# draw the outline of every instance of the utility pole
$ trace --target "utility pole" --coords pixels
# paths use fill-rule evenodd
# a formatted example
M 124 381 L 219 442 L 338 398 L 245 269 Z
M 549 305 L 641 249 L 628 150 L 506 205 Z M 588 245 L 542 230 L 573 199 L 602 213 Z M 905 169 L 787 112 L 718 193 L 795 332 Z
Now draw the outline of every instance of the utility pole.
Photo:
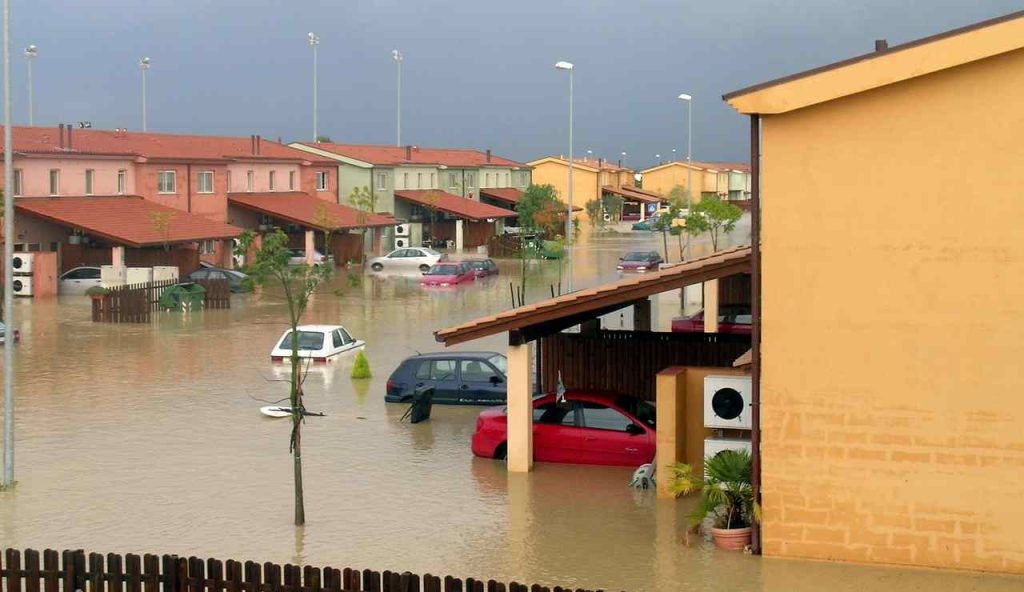
M 140 66 L 142 77 L 142 131 L 147 132 L 147 105 L 146 82 L 147 72 L 151 65 L 151 61 L 149 57 L 143 57 L 140 61 Z
M 401 75 L 403 56 L 400 51 L 396 49 L 392 51 L 392 57 L 396 64 L 397 70 L 396 125 L 397 133 L 396 146 L 401 146 L 401 88 Z
M 33 66 L 34 58 L 38 55 L 37 45 L 31 44 L 26 47 L 25 52 L 24 51 L 27 61 L 28 87 L 28 102 L 29 126 L 34 126 L 34 118 L 33 75 Z
M 319 36 L 312 32 L 308 32 L 308 37 L 309 43 L 313 51 L 313 143 L 319 142 L 318 123 L 318 107 L 317 103 L 318 99 L 318 46 L 320 42 Z
M 13 285 L 13 267 L 10 263 L 13 258 L 14 219 L 13 196 L 13 175 L 11 113 L 10 36 L 10 0 L 3 0 L 3 113 L 4 133 L 3 137 L 4 149 L 4 202 L 3 207 L 4 219 L 3 223 L 4 253 L 4 289 L 3 302 L 4 320 L 7 328 L 4 343 L 4 374 L 3 378 L 4 396 L 4 415 L 3 419 L 4 431 L 3 478 L 1 485 L 5 488 L 14 487 L 14 406 L 13 385 L 14 353 Z

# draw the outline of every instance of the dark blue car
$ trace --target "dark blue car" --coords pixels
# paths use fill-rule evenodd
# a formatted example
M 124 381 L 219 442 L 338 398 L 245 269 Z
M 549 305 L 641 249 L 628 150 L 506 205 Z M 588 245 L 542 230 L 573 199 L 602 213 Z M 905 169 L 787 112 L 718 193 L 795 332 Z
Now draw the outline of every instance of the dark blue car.
M 415 355 L 404 360 L 388 379 L 385 400 L 389 402 L 411 402 L 414 389 L 422 387 L 434 387 L 433 402 L 443 404 L 463 404 L 494 405 L 506 403 L 507 361 L 504 355 L 493 352 L 445 352 Z

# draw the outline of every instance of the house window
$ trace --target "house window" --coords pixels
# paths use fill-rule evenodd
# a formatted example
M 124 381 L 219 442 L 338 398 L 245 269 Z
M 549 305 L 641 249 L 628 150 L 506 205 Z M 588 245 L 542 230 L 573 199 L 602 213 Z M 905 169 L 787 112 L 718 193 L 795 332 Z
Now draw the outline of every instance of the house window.
M 291 191 L 295 190 L 295 171 L 289 171 L 288 186 L 289 190 Z
M 502 185 L 506 187 L 510 186 L 510 173 L 505 173 L 505 178 L 504 185 Z
M 276 188 L 276 171 L 270 171 L 268 177 L 269 190 L 273 192 Z
M 176 192 L 176 171 L 158 171 L 157 187 L 158 193 L 168 194 Z
M 119 169 L 117 176 L 117 193 L 122 195 L 126 193 L 127 170 L 123 169 Z
M 226 190 L 227 192 L 231 192 L 231 171 L 227 169 L 226 174 Z
M 417 173 L 417 189 L 421 189 L 422 187 L 422 173 Z
M 435 173 L 431 173 L 430 176 L 430 188 L 435 188 Z
M 467 181 L 467 189 L 471 189 L 475 187 L 475 183 L 474 174 L 470 173 L 466 175 Z
M 487 173 L 485 179 L 486 185 L 484 186 L 489 187 L 491 186 L 491 177 L 490 173 Z
M 85 195 L 93 195 L 94 189 L 94 175 L 95 173 L 94 169 L 85 169 Z
M 409 174 L 407 173 L 403 173 L 403 188 L 408 189 L 409 187 Z
M 214 171 L 200 171 L 197 175 L 197 193 L 214 193 Z
M 22 196 L 22 169 L 14 169 L 13 188 L 13 196 Z
M 458 188 L 458 178 L 456 173 L 449 173 L 449 189 L 454 190 Z
M 378 173 L 377 178 L 378 181 L 377 186 L 377 190 L 386 190 L 387 186 L 386 181 L 386 173 Z
M 200 255 L 212 255 L 216 253 L 215 241 L 211 240 L 204 240 L 199 242 L 199 251 Z
M 326 191 L 328 188 L 328 172 L 316 172 L 316 191 Z
M 246 187 L 246 191 L 250 192 L 254 192 L 254 186 L 255 182 L 254 177 L 254 170 L 248 170 L 247 173 Z
M 59 181 L 60 173 L 59 169 L 49 169 L 49 195 L 55 196 L 59 194 Z

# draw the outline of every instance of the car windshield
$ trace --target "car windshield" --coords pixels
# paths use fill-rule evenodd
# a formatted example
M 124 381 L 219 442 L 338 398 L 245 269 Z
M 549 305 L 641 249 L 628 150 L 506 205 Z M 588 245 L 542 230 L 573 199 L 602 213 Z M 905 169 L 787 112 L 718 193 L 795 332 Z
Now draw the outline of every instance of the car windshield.
M 487 360 L 504 375 L 507 375 L 507 360 L 505 356 L 500 354 L 497 354 L 487 359 Z
M 648 402 L 632 397 L 623 397 L 616 401 L 616 405 L 635 416 L 638 419 L 651 428 L 656 428 L 656 408 Z
M 631 252 L 626 254 L 623 258 L 624 261 L 645 261 L 649 260 L 649 253 L 645 252 Z
M 460 267 L 457 265 L 448 264 L 446 265 L 436 265 L 430 268 L 430 270 L 424 275 L 434 275 L 445 276 L 458 275 Z
M 298 336 L 298 351 L 313 351 L 322 349 L 324 341 L 324 334 L 320 332 L 299 331 Z M 292 332 L 288 332 L 279 344 L 279 348 L 285 350 L 291 350 L 292 344 Z
M 243 279 L 247 276 L 243 273 L 235 270 L 222 270 L 229 276 L 238 279 Z

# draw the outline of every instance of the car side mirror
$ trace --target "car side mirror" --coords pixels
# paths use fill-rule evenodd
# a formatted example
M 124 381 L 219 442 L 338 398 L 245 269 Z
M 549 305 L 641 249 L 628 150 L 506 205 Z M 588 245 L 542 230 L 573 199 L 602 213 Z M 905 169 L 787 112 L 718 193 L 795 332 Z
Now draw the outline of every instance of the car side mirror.
M 502 383 L 503 381 L 501 378 L 495 375 L 492 375 L 489 380 L 490 380 L 491 384 L 496 386 L 497 385 Z
M 626 428 L 626 432 L 632 435 L 642 435 L 646 432 L 642 427 L 634 423 L 630 423 Z

